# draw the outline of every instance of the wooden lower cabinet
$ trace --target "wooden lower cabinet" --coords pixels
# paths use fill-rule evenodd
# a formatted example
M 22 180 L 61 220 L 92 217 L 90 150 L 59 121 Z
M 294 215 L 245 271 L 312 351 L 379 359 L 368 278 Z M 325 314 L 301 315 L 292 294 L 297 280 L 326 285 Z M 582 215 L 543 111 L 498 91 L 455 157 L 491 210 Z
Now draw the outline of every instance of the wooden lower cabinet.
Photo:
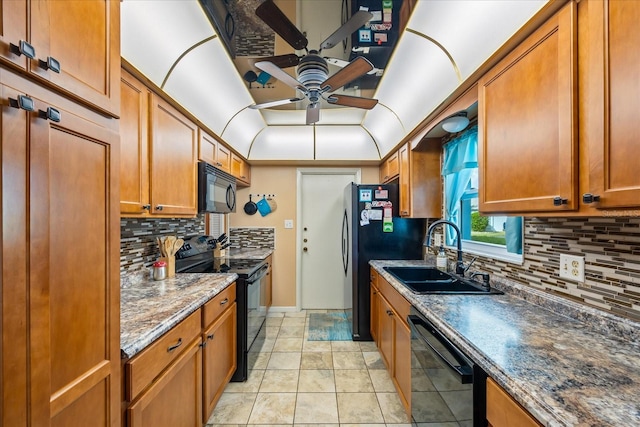
M 229 308 L 203 333 L 203 415 L 203 424 L 207 422 L 226 386 L 236 369 L 237 363 L 236 331 L 237 325 L 236 318 L 237 306 L 234 301 Z
M 371 271 L 370 290 L 370 330 L 372 338 L 376 342 L 378 341 L 379 333 L 379 319 L 378 315 L 379 311 L 379 291 L 377 287 L 377 272 L 374 270 Z
M 486 389 L 486 418 L 490 427 L 509 427 L 513 426 L 524 427 L 541 427 L 542 425 L 522 407 L 491 378 L 487 378 Z
M 202 427 L 202 358 L 201 339 L 199 337 L 190 343 L 172 365 L 164 371 L 161 376 L 127 409 L 128 427 Z
M 372 283 L 372 294 L 375 288 L 375 297 L 376 313 L 374 313 L 372 304 L 372 334 L 382 357 L 409 418 L 411 411 L 410 407 L 411 397 L 411 331 L 406 319 L 410 309 L 410 303 L 380 275 L 372 269 L 371 273 Z M 376 319 L 376 332 L 374 336 L 374 315 Z

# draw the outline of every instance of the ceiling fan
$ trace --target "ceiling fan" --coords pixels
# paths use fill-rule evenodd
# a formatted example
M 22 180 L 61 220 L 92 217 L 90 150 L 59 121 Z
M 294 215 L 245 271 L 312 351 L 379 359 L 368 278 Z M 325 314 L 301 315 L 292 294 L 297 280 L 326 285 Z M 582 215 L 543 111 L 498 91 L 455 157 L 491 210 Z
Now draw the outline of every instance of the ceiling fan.
M 362 57 L 356 58 L 330 77 L 327 60 L 320 55 L 321 50 L 331 48 L 339 43 L 371 19 L 373 15 L 366 11 L 361 10 L 355 13 L 351 18 L 320 44 L 319 50 L 307 50 L 308 40 L 275 4 L 272 0 L 265 0 L 256 10 L 256 14 L 291 46 L 297 50 L 303 50 L 307 53 L 300 58 L 295 54 L 281 55 L 265 58 L 253 64 L 259 69 L 302 93 L 302 97 L 286 99 L 251 105 L 250 109 L 262 109 L 297 102 L 308 98 L 309 103 L 306 109 L 306 124 L 316 123 L 320 118 L 320 100 L 324 99 L 331 104 L 367 109 L 371 109 L 379 102 L 375 99 L 336 94 L 331 93 L 364 74 L 371 72 L 375 68 L 368 60 Z M 297 65 L 297 79 L 281 69 Z

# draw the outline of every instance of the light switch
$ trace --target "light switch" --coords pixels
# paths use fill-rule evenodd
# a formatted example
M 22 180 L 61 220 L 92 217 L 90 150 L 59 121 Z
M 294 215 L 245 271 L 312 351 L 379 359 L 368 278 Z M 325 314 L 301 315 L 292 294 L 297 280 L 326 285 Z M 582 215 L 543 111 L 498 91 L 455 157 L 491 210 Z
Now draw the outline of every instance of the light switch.
M 293 227 L 293 220 L 291 219 L 285 219 L 284 222 L 284 228 L 287 229 L 292 229 Z

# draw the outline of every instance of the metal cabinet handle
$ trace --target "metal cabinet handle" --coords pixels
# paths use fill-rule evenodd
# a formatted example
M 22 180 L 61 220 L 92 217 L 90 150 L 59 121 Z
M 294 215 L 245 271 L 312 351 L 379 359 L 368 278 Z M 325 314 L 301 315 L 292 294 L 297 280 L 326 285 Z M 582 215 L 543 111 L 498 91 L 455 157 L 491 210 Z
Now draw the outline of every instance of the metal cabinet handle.
M 150 204 L 146 204 L 142 206 L 142 209 L 145 210 L 149 210 L 151 209 L 151 205 Z
M 60 111 L 52 107 L 49 107 L 45 110 L 39 110 L 39 117 L 54 122 L 60 122 L 61 120 L 61 115 Z
M 393 316 L 393 312 L 390 310 L 386 310 L 387 315 L 389 316 Z
M 156 210 L 161 211 L 163 210 L 163 206 L 161 205 L 157 205 L 155 208 Z
M 182 345 L 182 340 L 183 339 L 179 338 L 176 344 L 173 345 L 168 347 L 167 350 L 167 352 L 171 352 L 176 349 Z
M 208 335 L 207 336 L 207 340 L 210 340 L 214 339 L 214 335 L 216 334 L 210 334 Z
M 220 302 L 220 305 L 224 305 L 228 303 L 230 301 L 228 300 L 230 299 L 226 298 Z
M 20 40 L 18 45 L 10 43 L 10 51 L 18 56 L 23 55 L 31 59 L 35 59 L 36 54 L 35 49 L 31 44 L 24 40 Z
M 584 195 L 583 193 L 583 203 L 588 204 L 590 204 L 596 202 L 596 203 L 600 201 L 600 196 L 589 193 L 585 193 Z
M 564 198 L 559 197 L 561 196 L 555 196 L 553 200 L 553 205 L 555 206 L 559 206 L 568 204 L 568 199 Z
M 46 70 L 50 70 L 56 73 L 60 73 L 61 71 L 61 67 L 60 62 L 56 59 L 52 57 L 47 57 L 47 60 L 39 60 L 39 66 L 44 69 Z
M 22 109 L 26 111 L 35 111 L 35 105 L 33 99 L 25 95 L 18 95 L 17 99 L 9 98 L 9 104 L 12 108 Z

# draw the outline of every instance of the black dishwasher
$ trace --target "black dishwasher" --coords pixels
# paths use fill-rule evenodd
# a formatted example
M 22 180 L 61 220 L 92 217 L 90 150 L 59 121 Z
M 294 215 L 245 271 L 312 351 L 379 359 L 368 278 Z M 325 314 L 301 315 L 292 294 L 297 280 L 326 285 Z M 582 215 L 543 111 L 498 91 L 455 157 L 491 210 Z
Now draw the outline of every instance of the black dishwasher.
M 453 423 L 477 427 L 486 427 L 486 373 L 457 348 L 420 313 L 413 306 L 407 319 L 411 328 L 412 372 L 411 413 L 413 425 L 432 423 Z

